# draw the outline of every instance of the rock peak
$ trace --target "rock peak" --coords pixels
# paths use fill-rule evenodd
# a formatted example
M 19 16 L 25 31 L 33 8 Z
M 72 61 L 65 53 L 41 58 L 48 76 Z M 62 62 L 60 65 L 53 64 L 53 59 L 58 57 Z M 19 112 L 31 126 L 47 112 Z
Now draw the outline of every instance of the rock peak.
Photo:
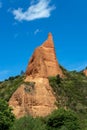
M 27 68 L 26 73 L 27 76 L 36 77 L 41 77 L 46 78 L 50 76 L 56 76 L 58 73 L 61 77 L 63 75 L 62 70 L 61 70 L 56 58 L 56 52 L 55 54 L 54 44 L 53 40 L 52 35 L 50 32 L 48 35 L 48 39 L 39 47 L 35 49 L 35 51 L 32 56 L 30 60 Z
M 46 41 L 44 42 L 42 46 L 49 48 L 54 48 L 54 45 L 52 33 L 48 33 L 48 37 Z
M 48 34 L 48 39 L 54 40 L 53 39 L 53 37 L 51 32 L 49 33 Z

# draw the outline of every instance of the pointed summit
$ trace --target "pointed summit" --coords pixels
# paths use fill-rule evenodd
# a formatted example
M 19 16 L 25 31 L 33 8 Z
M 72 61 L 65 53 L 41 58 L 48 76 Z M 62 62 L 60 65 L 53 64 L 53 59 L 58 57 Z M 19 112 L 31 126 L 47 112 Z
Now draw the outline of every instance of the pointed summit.
M 53 38 L 52 33 L 48 33 L 48 40 L 53 42 Z
M 36 49 L 33 55 L 30 60 L 27 68 L 26 73 L 27 76 L 36 77 L 42 77 L 46 78 L 50 76 L 56 76 L 58 73 L 61 77 L 63 75 L 62 70 L 61 70 L 57 61 L 55 52 L 53 38 L 52 39 L 52 35 L 50 32 L 48 35 L 48 38 L 40 47 L 36 48 Z
M 53 37 L 52 38 L 52 33 L 49 33 L 48 35 L 48 39 L 44 42 L 42 46 L 52 48 L 54 48 Z

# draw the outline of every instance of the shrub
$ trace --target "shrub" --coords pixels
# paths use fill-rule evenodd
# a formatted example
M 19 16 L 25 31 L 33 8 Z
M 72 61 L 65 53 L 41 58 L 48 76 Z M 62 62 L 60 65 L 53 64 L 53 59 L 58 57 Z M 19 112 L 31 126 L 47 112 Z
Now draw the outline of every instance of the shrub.
M 79 121 L 76 114 L 73 112 L 69 110 L 59 109 L 60 110 L 56 110 L 49 116 L 48 117 L 46 122 L 47 124 L 47 129 L 50 130 L 82 130 L 80 128 Z
M 22 76 L 18 77 L 20 76 L 15 76 L 17 77 L 11 78 L 9 81 L 9 79 L 5 81 L 3 81 L 0 85 L 0 98 L 5 99 L 3 100 L 9 101 L 9 100 L 12 95 L 21 84 L 23 84 L 23 78 L 25 77 Z M 12 79 L 12 80 L 11 81 L 11 79 Z
M 0 99 L 0 130 L 9 130 L 9 129 L 13 123 L 13 122 L 15 118 L 11 111 L 11 108 L 9 108 L 7 102 L 3 100 Z
M 40 118 L 34 118 L 30 116 L 26 116 L 21 118 L 17 120 L 16 120 L 13 126 L 10 130 L 46 130 L 45 124 L 44 124 Z

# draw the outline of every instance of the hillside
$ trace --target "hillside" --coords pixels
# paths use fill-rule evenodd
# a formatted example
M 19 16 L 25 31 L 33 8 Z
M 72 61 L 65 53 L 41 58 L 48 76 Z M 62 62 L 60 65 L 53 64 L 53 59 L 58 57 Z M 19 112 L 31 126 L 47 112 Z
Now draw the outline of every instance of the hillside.
M 81 72 L 72 71 L 72 72 L 67 71 L 61 67 L 65 75 L 65 78 L 60 78 L 59 76 L 53 77 L 49 77 L 49 79 L 50 85 L 51 85 L 56 97 L 57 101 L 57 102 L 54 103 L 60 108 L 70 109 L 74 111 L 78 114 L 81 124 L 82 128 L 82 130 L 86 130 L 87 128 L 87 122 L 86 124 L 87 120 L 87 77 Z M 18 87 L 20 85 L 24 83 L 24 76 L 17 76 L 15 77 L 10 77 L 9 79 L 2 82 L 0 82 L 0 98 L 2 98 L 8 101 L 12 95 Z M 27 83 L 28 85 L 28 82 Z
M 52 87 L 55 93 L 56 98 L 57 100 L 56 105 L 61 108 L 62 107 L 64 107 L 66 109 L 70 109 L 76 112 L 79 116 L 79 118 L 81 121 L 82 126 L 87 128 L 87 77 L 81 72 L 72 71 L 70 72 L 66 70 L 62 67 L 63 71 L 65 74 L 65 78 L 60 78 L 60 76 L 53 77 L 49 77 L 49 80 L 50 84 Z
M 20 76 L 20 75 L 13 77 L 9 77 L 9 79 L 4 80 L 6 81 L 0 82 L 0 98 L 7 100 L 5 101 L 9 101 L 9 100 L 12 95 L 16 90 L 24 81 L 22 80 L 24 80 L 24 76 Z

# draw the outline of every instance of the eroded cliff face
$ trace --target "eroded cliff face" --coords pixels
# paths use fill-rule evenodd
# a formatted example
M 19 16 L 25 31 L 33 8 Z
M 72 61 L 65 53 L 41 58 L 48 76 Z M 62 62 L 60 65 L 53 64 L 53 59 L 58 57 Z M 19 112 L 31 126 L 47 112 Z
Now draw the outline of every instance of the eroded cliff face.
M 17 118 L 19 118 L 25 115 L 28 115 L 29 114 L 35 117 L 38 116 L 42 116 L 42 117 L 46 116 L 52 112 L 53 110 L 57 108 L 55 105 L 56 99 L 50 86 L 49 85 L 48 79 L 44 78 L 33 78 L 35 79 L 30 78 L 30 85 L 22 84 L 15 92 L 12 96 L 9 102 L 9 105 L 12 106 L 13 110 L 13 112 Z M 34 86 L 31 85 L 34 84 Z M 29 83 L 29 80 L 28 81 Z
M 50 85 L 49 84 L 48 77 L 51 76 L 55 76 L 59 74 L 62 78 L 63 74 L 62 71 L 59 66 L 57 61 L 55 52 L 54 45 L 51 32 L 50 34 L 49 32 L 48 38 L 41 46 L 36 49 L 33 55 L 30 60 L 27 68 L 26 73 L 25 83 L 20 86 L 19 87 L 15 92 L 10 99 L 9 104 L 13 109 L 13 112 L 17 118 L 19 118 L 25 115 L 27 115 L 29 114 L 35 117 L 36 116 L 46 116 L 52 112 L 53 110 L 57 109 L 56 104 L 55 106 L 56 99 L 53 91 Z

